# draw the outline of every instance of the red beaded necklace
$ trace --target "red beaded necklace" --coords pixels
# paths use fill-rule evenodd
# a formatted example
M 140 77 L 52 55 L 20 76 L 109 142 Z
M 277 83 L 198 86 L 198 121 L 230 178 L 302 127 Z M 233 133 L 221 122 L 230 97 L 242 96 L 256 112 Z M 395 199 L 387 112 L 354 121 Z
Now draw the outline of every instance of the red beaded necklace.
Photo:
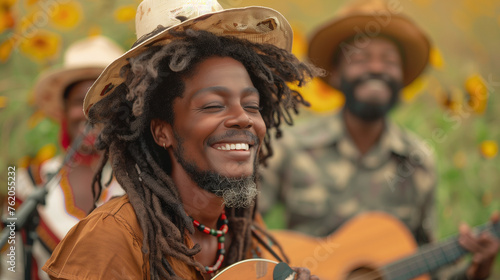
M 212 273 L 218 270 L 222 264 L 224 259 L 225 251 L 224 247 L 225 235 L 228 231 L 228 220 L 225 214 L 225 211 L 223 210 L 219 220 L 222 220 L 222 225 L 219 230 L 211 229 L 207 227 L 191 217 L 194 226 L 199 230 L 204 233 L 218 237 L 218 258 L 215 264 L 210 267 L 206 266 L 205 269 L 207 273 Z

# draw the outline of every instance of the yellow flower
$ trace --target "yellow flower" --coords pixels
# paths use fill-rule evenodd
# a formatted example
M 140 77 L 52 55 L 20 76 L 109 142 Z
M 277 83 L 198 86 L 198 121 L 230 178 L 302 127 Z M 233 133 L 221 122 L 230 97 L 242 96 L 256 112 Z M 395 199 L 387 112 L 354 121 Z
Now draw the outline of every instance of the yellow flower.
M 8 39 L 0 44 L 0 62 L 5 62 L 9 59 L 11 54 L 14 47 L 14 43 L 13 39 Z
M 15 0 L 0 0 L 0 34 L 4 32 L 6 30 L 14 27 L 15 23 L 15 21 L 14 17 L 12 13 L 12 7 L 15 3 Z
M 25 0 L 25 3 L 27 7 L 28 7 L 32 6 L 40 1 L 41 0 Z
M 29 156 L 25 156 L 21 158 L 17 161 L 17 165 L 21 168 L 26 168 L 30 165 L 31 159 Z
M 401 98 L 404 102 L 408 102 L 412 101 L 415 97 L 422 93 L 424 88 L 427 86 L 427 80 L 423 77 L 425 76 L 421 76 L 416 79 L 410 84 L 404 88 L 401 94 Z
M 41 62 L 54 58 L 58 52 L 60 48 L 61 42 L 61 37 L 57 34 L 44 30 L 37 30 L 31 38 L 27 38 L 21 41 L 20 46 L 20 50 L 24 53 L 29 57 L 36 61 Z
M 483 78 L 478 74 L 474 74 L 468 78 L 465 83 L 465 88 L 469 96 L 469 101 L 468 103 L 470 107 L 475 113 L 482 114 L 486 109 L 487 104 L 488 100 L 488 90 L 486 86 Z
M 0 34 L 9 29 L 13 28 L 15 24 L 15 20 L 13 16 L 11 11 L 6 11 L 0 10 Z
M 439 69 L 439 70 L 443 69 L 443 68 L 445 64 L 444 60 L 440 51 L 437 47 L 432 47 L 430 51 L 429 62 L 435 69 Z
M 71 2 L 57 5 L 53 12 L 50 16 L 53 24 L 58 28 L 67 30 L 73 28 L 81 21 L 82 15 L 82 6 L 77 2 L 73 1 Z
M 309 102 L 311 106 L 308 108 L 314 111 L 320 113 L 328 112 L 336 110 L 342 107 L 345 101 L 344 97 L 342 93 L 332 88 L 320 79 L 315 79 L 302 88 L 297 88 L 293 86 L 291 87 L 300 92 L 304 99 Z
M 129 6 L 125 6 L 119 7 L 116 11 L 115 9 L 114 15 L 115 19 L 119 22 L 127 22 L 133 20 L 134 20 L 136 13 L 136 7 L 132 5 L 127 5 Z
M 487 141 L 483 141 L 480 145 L 480 151 L 483 157 L 490 159 L 495 158 L 498 153 L 498 145 L 495 141 L 491 140 L 485 140 Z
M 13 6 L 16 2 L 18 0 L 0 0 L 0 6 L 5 6 L 9 7 Z
M 41 121 L 46 117 L 44 113 L 41 111 L 37 111 L 32 115 L 31 115 L 27 122 L 29 128 L 32 129 L 36 127 L 40 122 Z
M 57 149 L 55 145 L 53 144 L 47 144 L 38 151 L 37 154 L 34 159 L 34 162 L 40 164 L 49 159 L 55 156 Z
M 7 105 L 8 101 L 8 97 L 4 96 L 0 96 L 0 109 L 3 108 L 5 108 Z

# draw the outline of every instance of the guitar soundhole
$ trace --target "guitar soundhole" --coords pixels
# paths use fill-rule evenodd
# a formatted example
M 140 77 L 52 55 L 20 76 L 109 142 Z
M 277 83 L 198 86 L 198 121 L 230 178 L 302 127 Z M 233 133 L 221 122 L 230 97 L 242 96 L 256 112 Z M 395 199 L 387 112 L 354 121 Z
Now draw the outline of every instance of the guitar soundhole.
M 350 272 L 347 277 L 346 280 L 384 280 L 381 273 L 375 269 L 370 268 L 366 267 L 360 267 Z

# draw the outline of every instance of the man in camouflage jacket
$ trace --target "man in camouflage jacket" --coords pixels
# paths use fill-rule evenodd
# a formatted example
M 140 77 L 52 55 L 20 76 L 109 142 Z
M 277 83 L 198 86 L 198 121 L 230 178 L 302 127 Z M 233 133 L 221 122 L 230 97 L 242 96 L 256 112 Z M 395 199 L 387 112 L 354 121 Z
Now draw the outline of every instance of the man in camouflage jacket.
M 280 200 L 285 206 L 285 220 L 287 228 L 300 231 L 315 236 L 326 236 L 332 233 L 348 220 L 365 211 L 384 211 L 396 217 L 408 227 L 419 245 L 433 241 L 434 215 L 434 195 L 436 184 L 436 175 L 432 151 L 426 143 L 407 131 L 397 127 L 387 117 L 387 113 L 395 106 L 400 91 L 422 73 L 429 59 L 430 44 L 426 35 L 394 5 L 387 5 L 381 1 L 357 1 L 341 10 L 337 18 L 318 29 L 310 41 L 308 54 L 311 61 L 327 71 L 324 81 L 344 94 L 346 102 L 342 111 L 334 116 L 328 116 L 300 123 L 294 128 L 283 133 L 284 137 L 275 146 L 275 153 L 267 169 L 261 173 L 263 178 L 259 206 L 260 210 L 265 213 Z M 461 246 L 474 253 L 471 264 L 446 279 L 485 279 L 489 276 L 494 259 L 499 249 L 499 241 L 490 235 L 475 236 L 465 228 L 461 233 Z

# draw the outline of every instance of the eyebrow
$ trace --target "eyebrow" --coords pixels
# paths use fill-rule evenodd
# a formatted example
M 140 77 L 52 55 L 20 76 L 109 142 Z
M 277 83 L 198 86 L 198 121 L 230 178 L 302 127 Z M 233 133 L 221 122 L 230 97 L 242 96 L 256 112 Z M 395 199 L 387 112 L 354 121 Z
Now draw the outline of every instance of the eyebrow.
M 209 92 L 216 92 L 221 93 L 228 94 L 231 92 L 227 87 L 219 86 L 211 86 L 213 87 L 209 87 L 201 89 L 197 91 L 193 94 L 191 98 L 193 98 L 197 96 L 198 95 L 203 94 Z M 259 94 L 259 91 L 254 87 L 248 87 L 244 89 L 243 89 L 242 93 L 247 94 Z

